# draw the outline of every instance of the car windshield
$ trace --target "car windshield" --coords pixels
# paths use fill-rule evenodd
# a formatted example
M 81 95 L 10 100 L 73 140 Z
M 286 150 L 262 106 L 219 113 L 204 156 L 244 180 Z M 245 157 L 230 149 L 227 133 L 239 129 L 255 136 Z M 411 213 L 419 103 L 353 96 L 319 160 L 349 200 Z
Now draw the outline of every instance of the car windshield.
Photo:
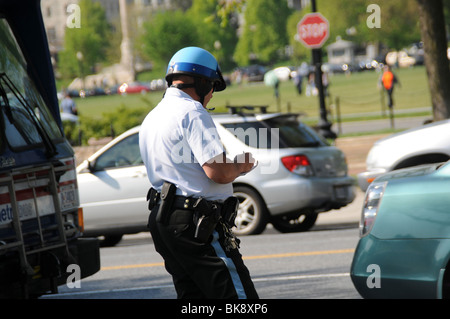
M 279 141 L 275 144 L 281 148 L 315 147 L 328 145 L 324 140 L 323 140 L 308 126 L 296 120 L 296 118 L 291 116 L 281 116 L 259 121 L 254 121 L 235 123 L 223 123 L 221 124 L 231 132 L 234 132 L 235 136 L 247 145 L 256 148 L 266 148 L 270 149 L 275 138 L 279 135 Z M 244 132 L 247 134 L 237 134 L 237 132 Z M 256 135 L 256 139 L 251 137 Z
M 12 35 L 8 25 L 4 20 L 0 19 L 0 39 L 2 46 L 0 54 L 0 123 L 3 127 L 4 132 L 4 136 L 10 147 L 14 148 L 35 147 L 39 145 L 45 145 L 48 151 L 54 151 L 53 140 L 63 138 L 62 133 L 59 128 L 45 103 L 30 79 L 27 72 L 27 66 L 19 47 Z
M 143 163 L 140 153 L 139 146 L 139 138 L 138 134 L 134 134 L 122 140 L 103 153 L 95 162 L 94 170 L 96 171 L 108 169 L 115 168 L 138 165 L 142 165 Z

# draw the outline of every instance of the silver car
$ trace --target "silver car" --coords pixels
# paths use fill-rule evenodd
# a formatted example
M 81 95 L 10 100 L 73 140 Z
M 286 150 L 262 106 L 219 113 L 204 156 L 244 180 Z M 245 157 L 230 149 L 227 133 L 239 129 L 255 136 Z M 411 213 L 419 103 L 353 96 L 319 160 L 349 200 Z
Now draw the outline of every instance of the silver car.
M 246 235 L 262 233 L 269 222 L 278 230 L 282 232 L 306 231 L 314 225 L 319 213 L 345 206 L 352 202 L 355 196 L 353 179 L 347 175 L 347 166 L 345 156 L 338 148 L 329 145 L 308 126 L 300 122 L 296 114 L 266 114 L 246 115 L 236 114 L 213 114 L 220 137 L 230 158 L 243 152 L 251 152 L 258 162 L 258 166 L 246 175 L 238 177 L 234 183 L 234 195 L 239 198 L 240 204 L 234 231 L 237 235 Z M 77 168 L 80 199 L 84 212 L 85 234 L 89 236 L 105 236 L 105 241 L 110 245 L 117 243 L 124 234 L 146 231 L 148 212 L 145 198 L 149 185 L 145 168 L 140 157 L 138 142 L 138 128 L 133 128 L 116 138 L 89 158 Z

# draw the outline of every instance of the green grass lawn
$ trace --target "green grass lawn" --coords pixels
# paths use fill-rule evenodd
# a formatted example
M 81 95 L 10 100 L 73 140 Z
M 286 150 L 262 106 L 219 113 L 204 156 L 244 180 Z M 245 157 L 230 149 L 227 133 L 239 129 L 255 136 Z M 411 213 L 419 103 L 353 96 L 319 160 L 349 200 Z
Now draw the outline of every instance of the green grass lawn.
M 337 109 L 334 107 L 337 96 L 339 98 L 340 111 L 342 115 L 361 113 L 382 111 L 381 97 L 377 85 L 380 73 L 371 71 L 350 74 L 338 74 L 330 76 L 330 96 L 327 100 L 327 106 L 334 115 Z M 431 115 L 431 100 L 427 83 L 426 70 L 422 65 L 414 68 L 394 70 L 401 84 L 394 92 L 395 110 L 429 107 Z M 225 105 L 269 105 L 269 111 L 276 112 L 278 108 L 273 89 L 264 85 L 264 83 L 250 83 L 239 86 L 235 84 L 228 87 L 225 91 L 216 93 L 208 106 L 216 108 L 216 112 L 222 112 L 226 110 Z M 94 118 L 99 117 L 104 113 L 113 111 L 123 104 L 128 108 L 145 108 L 152 109 L 162 98 L 164 91 L 144 94 L 132 94 L 125 96 L 118 95 L 91 97 L 83 99 L 77 98 L 76 101 L 80 114 Z M 319 97 L 306 97 L 303 89 L 303 95 L 298 95 L 292 81 L 280 83 L 280 103 L 281 111 L 288 111 L 288 104 L 293 112 L 303 112 L 307 114 L 306 120 L 314 121 L 319 115 Z

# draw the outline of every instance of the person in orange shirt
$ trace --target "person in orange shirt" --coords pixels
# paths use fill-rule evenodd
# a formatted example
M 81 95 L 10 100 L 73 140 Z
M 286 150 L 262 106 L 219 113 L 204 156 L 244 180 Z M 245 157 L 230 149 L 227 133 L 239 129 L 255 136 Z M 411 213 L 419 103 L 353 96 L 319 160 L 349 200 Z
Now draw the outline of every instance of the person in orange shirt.
M 388 95 L 388 104 L 389 108 L 392 108 L 394 103 L 393 100 L 393 94 L 394 86 L 397 84 L 401 85 L 397 78 L 391 70 L 390 66 L 389 65 L 385 65 L 383 73 L 380 79 L 380 86 L 382 86 L 386 91 Z

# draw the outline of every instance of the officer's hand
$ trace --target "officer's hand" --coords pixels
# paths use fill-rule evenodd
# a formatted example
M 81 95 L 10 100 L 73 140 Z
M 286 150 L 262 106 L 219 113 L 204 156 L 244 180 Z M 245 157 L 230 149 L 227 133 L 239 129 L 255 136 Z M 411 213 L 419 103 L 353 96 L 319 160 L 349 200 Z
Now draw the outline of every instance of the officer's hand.
M 243 153 L 236 156 L 234 160 L 234 162 L 239 164 L 240 168 L 240 172 L 243 174 L 249 172 L 253 167 L 256 161 L 255 160 L 252 155 L 253 154 L 246 152 L 248 153 Z

